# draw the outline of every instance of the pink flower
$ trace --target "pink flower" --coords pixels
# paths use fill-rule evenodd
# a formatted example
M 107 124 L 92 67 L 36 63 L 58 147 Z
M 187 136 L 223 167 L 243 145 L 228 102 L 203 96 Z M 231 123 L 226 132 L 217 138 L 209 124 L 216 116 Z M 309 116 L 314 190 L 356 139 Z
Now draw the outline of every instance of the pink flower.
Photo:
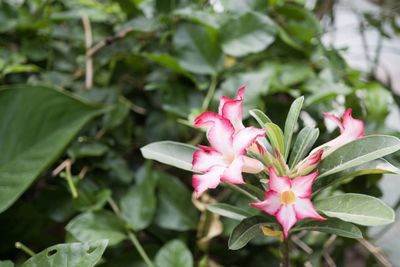
M 295 169 L 296 171 L 296 176 L 300 176 L 305 175 L 309 173 L 315 169 L 321 160 L 324 151 L 325 150 L 321 149 L 316 152 L 312 154 L 308 157 L 306 158 L 297 165 Z
M 205 112 L 196 119 L 197 126 L 208 128 L 207 137 L 212 147 L 200 146 L 201 150 L 196 151 L 193 156 L 193 170 L 201 172 L 203 174 L 194 174 L 192 180 L 192 184 L 195 190 L 197 197 L 209 188 L 214 189 L 222 182 L 226 181 L 235 184 L 239 184 L 244 183 L 242 172 L 253 173 L 260 173 L 265 167 L 261 162 L 255 159 L 246 156 L 246 149 L 253 144 L 257 138 L 265 135 L 265 130 L 252 127 L 243 128 L 236 132 L 230 120 L 217 114 L 210 112 Z
M 312 184 L 318 175 L 317 171 L 307 176 L 298 176 L 292 180 L 287 176 L 277 176 L 277 175 L 272 167 L 269 168 L 270 179 L 268 184 L 270 189 L 266 193 L 265 200 L 261 202 L 251 203 L 252 206 L 261 210 L 271 215 L 275 216 L 278 221 L 281 225 L 283 229 L 284 239 L 288 237 L 289 230 L 294 226 L 296 222 L 303 219 L 310 218 L 323 221 L 327 219 L 320 216 L 315 210 L 310 198 L 312 191 Z
M 336 116 L 332 114 L 324 113 L 324 117 L 335 122 L 338 126 L 340 130 L 340 135 L 334 139 L 324 144 L 317 148 L 317 149 L 325 147 L 329 147 L 328 150 L 330 153 L 343 145 L 355 140 L 361 138 L 365 136 L 364 131 L 364 122 L 360 120 L 352 118 L 352 109 L 350 108 L 345 111 L 342 117 L 342 121 Z

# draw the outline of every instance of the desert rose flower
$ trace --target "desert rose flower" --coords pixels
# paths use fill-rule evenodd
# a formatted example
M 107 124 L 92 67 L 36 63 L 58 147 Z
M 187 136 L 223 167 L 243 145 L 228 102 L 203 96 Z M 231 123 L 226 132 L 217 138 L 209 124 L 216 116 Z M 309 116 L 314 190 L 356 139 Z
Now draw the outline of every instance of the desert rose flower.
M 271 215 L 275 216 L 277 220 L 281 225 L 283 229 L 283 234 L 285 239 L 287 238 L 290 230 L 295 224 L 297 221 L 308 218 L 319 220 L 325 220 L 325 218 L 321 217 L 315 210 L 310 198 L 312 191 L 312 185 L 318 174 L 315 172 L 306 176 L 299 176 L 291 180 L 288 176 L 277 176 L 277 175 L 272 167 L 268 169 L 269 171 L 270 179 L 268 184 L 270 189 L 266 193 L 265 200 L 261 202 L 251 203 L 252 206 L 261 210 Z
M 315 169 L 321 160 L 324 150 L 322 149 L 319 150 L 313 154 L 312 154 L 299 163 L 295 168 L 295 176 L 301 176 L 309 174 L 309 173 Z
M 336 123 L 340 130 L 340 135 L 334 139 L 324 144 L 313 150 L 313 152 L 318 150 L 324 148 L 325 152 L 323 155 L 323 159 L 327 154 L 331 153 L 338 148 L 350 142 L 365 136 L 364 131 L 364 122 L 360 120 L 352 118 L 352 109 L 350 108 L 345 111 L 342 117 L 342 120 L 336 116 L 328 113 L 324 113 L 324 117 Z
M 265 135 L 265 130 L 252 127 L 243 128 L 236 132 L 231 122 L 227 119 L 217 114 L 210 112 L 205 112 L 199 116 L 196 120 L 202 122 L 197 124 L 208 129 L 207 136 L 211 147 L 200 146 L 201 150 L 194 152 L 192 164 L 194 170 L 203 174 L 194 174 L 192 180 L 192 184 L 195 190 L 197 196 L 201 195 L 205 190 L 216 188 L 220 183 L 225 181 L 230 183 L 237 184 L 244 183 L 242 172 L 253 173 L 260 173 L 265 167 L 261 162 L 255 159 L 246 156 L 246 149 L 252 145 L 257 138 Z

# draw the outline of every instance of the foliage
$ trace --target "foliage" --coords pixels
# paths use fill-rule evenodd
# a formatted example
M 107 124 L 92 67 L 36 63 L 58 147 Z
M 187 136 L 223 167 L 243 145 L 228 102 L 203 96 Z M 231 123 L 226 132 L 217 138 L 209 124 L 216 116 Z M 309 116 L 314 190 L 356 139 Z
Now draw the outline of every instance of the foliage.
M 111 0 L 37 0 L 25 1 L 5 0 L 0 2 L 0 140 L 0 221 L 1 227 L 0 266 L 12 266 L 11 260 L 18 266 L 59 266 L 46 262 L 47 252 L 57 247 L 57 253 L 52 256 L 79 261 L 92 245 L 96 247 L 80 266 L 143 266 L 147 263 L 146 256 L 157 266 L 193 266 L 192 261 L 200 266 L 217 263 L 223 266 L 276 266 L 275 238 L 267 237 L 229 241 L 237 247 L 247 241 L 249 245 L 238 251 L 227 251 L 230 231 L 242 223 L 236 220 L 255 215 L 244 196 L 227 187 L 217 190 L 200 204 L 192 200 L 189 174 L 157 163 L 145 162 L 138 149 L 154 141 L 173 140 L 194 145 L 200 143 L 204 134 L 192 128 L 192 121 L 200 112 L 216 107 L 217 99 L 222 95 L 233 96 L 238 86 L 247 85 L 244 115 L 250 123 L 277 122 L 268 125 L 275 143 L 294 166 L 312 148 L 319 134 L 319 145 L 334 136 L 325 125 L 320 111 L 342 111 L 351 105 L 357 117 L 366 121 L 368 133 L 397 134 L 383 125 L 390 109 L 395 106 L 392 93 L 369 75 L 350 68 L 336 49 L 323 45 L 321 39 L 323 28 L 313 12 L 305 7 L 303 1 L 220 1 L 225 12 L 219 12 L 205 0 L 137 0 L 133 1 Z M 337 167 L 335 172 L 327 172 L 316 189 L 332 186 L 321 193 L 354 192 L 354 188 L 379 198 L 381 194 L 378 184 L 381 173 L 396 172 L 396 158 L 379 159 L 384 153 L 373 159 L 365 152 L 356 155 L 358 164 L 347 163 L 347 169 L 340 167 L 332 154 L 325 164 Z M 192 162 L 185 162 L 194 147 L 165 142 L 158 146 L 148 145 L 142 149 L 142 155 L 190 170 Z M 298 231 L 311 229 L 340 236 L 369 238 L 367 231 L 350 223 L 334 223 L 336 230 L 311 223 L 296 226 Z M 308 244 L 315 250 L 312 261 L 316 266 L 323 263 L 322 248 L 330 236 L 321 233 L 307 235 Z M 346 249 L 354 249 L 354 242 L 338 237 L 338 248 L 332 256 L 340 262 Z M 45 251 L 31 257 L 14 247 L 15 241 L 21 241 L 35 252 Z M 289 106 L 300 94 L 305 96 L 303 111 Z M 297 246 L 293 262 L 302 264 L 308 256 Z M 250 195 L 261 193 L 258 187 L 241 188 Z M 218 193 L 218 202 L 241 207 L 237 211 L 227 206 L 217 206 L 215 197 Z M 289 154 L 287 147 L 295 147 L 298 154 Z M 290 110 L 293 117 L 285 123 L 285 116 Z M 365 156 L 375 164 L 364 165 Z M 228 218 L 221 218 L 208 210 L 215 212 Z M 387 213 L 387 222 L 393 219 Z M 364 175 L 372 172 L 378 175 Z

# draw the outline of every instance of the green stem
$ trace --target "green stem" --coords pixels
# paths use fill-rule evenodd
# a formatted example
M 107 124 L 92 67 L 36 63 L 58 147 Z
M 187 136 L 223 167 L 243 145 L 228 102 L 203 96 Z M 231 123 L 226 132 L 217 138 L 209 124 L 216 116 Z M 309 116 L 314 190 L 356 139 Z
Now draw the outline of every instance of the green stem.
M 290 267 L 289 252 L 289 240 L 286 238 L 281 244 L 281 256 L 282 258 L 281 267 Z
M 66 175 L 65 176 L 66 179 L 71 192 L 73 198 L 77 198 L 78 196 L 78 192 L 72 179 L 71 168 L 71 163 L 67 163 L 65 170 Z
M 36 254 L 29 248 L 22 243 L 20 242 L 16 242 L 15 245 L 16 248 L 21 250 L 25 252 L 27 254 L 32 257 L 33 256 Z
M 248 197 L 253 200 L 257 201 L 257 202 L 261 200 L 259 199 L 255 196 L 245 190 L 234 184 L 226 183 L 225 184 L 225 185 L 233 190 L 238 192 Z
M 206 96 L 203 102 L 202 107 L 202 111 L 206 111 L 207 110 L 214 95 L 216 89 L 217 83 L 217 76 L 212 76 L 209 88 Z
M 151 260 L 145 251 L 143 247 L 140 243 L 133 231 L 129 230 L 127 230 L 127 233 L 129 238 L 136 249 L 148 267 L 155 267 L 154 263 Z M 122 218 L 121 212 L 118 206 L 112 197 L 111 196 L 108 200 L 108 204 L 109 204 L 113 211 L 118 217 Z
M 148 256 L 147 254 L 140 243 L 135 235 L 132 231 L 128 231 L 128 236 L 132 243 L 134 245 L 138 252 L 141 256 L 145 262 L 148 267 L 155 267 L 155 266 Z

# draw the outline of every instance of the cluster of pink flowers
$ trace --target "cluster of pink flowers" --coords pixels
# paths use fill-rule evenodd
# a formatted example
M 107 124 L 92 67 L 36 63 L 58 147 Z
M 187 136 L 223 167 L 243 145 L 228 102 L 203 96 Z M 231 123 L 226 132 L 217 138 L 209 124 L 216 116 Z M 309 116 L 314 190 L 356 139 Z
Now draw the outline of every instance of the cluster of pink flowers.
M 334 139 L 314 149 L 309 156 L 299 163 L 295 168 L 295 177 L 289 176 L 289 173 L 284 173 L 280 177 L 273 163 L 275 159 L 281 159 L 280 151 L 275 148 L 275 157 L 269 152 L 263 144 L 262 139 L 265 139 L 266 130 L 253 127 L 244 127 L 242 120 L 242 107 L 245 88 L 241 86 L 235 99 L 224 96 L 220 99 L 218 113 L 207 111 L 198 116 L 194 122 L 195 127 L 207 129 L 207 138 L 211 147 L 199 146 L 200 150 L 195 152 L 193 158 L 193 170 L 199 173 L 193 175 L 192 182 L 197 198 L 208 189 L 214 189 L 222 182 L 237 184 L 245 183 L 242 172 L 255 174 L 263 172 L 269 175 L 268 188 L 263 201 L 250 204 L 253 206 L 275 217 L 282 227 L 284 237 L 287 238 L 289 231 L 297 221 L 307 218 L 319 220 L 326 220 L 316 212 L 310 199 L 313 183 L 318 175 L 318 171 L 312 172 L 321 160 L 340 146 L 364 136 L 364 123 L 352 117 L 352 110 L 348 109 L 340 119 L 332 114 L 324 114 L 325 118 L 334 121 L 340 129 L 340 135 Z M 249 151 L 259 154 L 260 158 L 269 159 L 264 162 L 247 155 Z

